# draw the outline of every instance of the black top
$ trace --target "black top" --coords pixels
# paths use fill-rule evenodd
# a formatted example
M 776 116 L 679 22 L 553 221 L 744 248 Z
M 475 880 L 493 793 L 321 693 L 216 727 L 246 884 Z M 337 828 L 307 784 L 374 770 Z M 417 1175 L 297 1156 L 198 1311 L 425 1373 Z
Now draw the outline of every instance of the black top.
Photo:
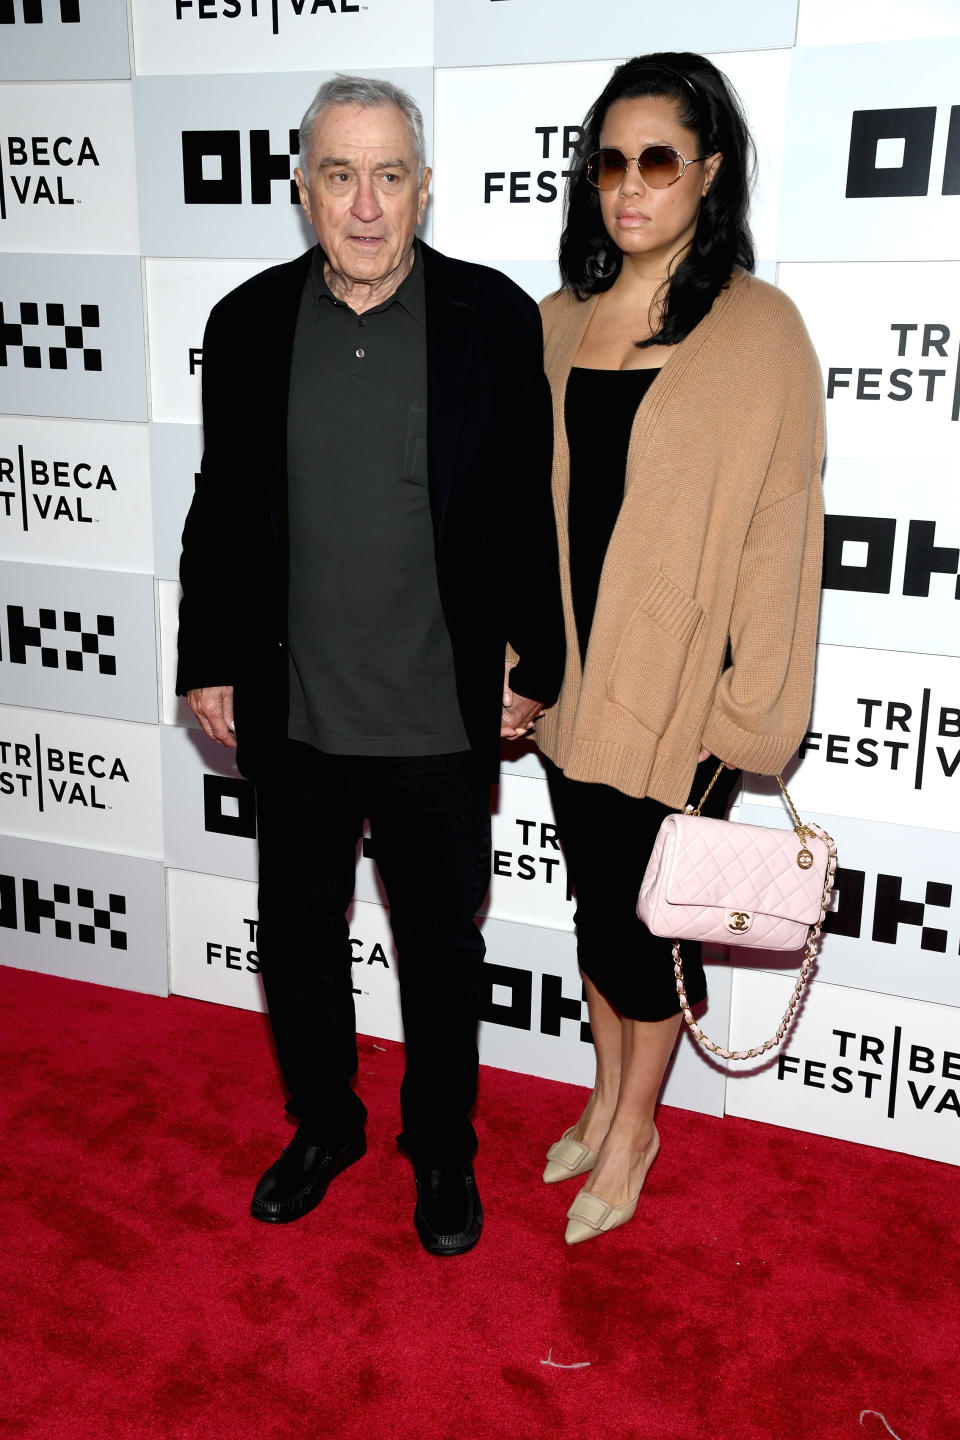
M 565 423 L 570 460 L 570 478 L 568 511 L 570 564 L 573 606 L 582 664 L 585 660 L 605 555 L 624 495 L 626 461 L 635 413 L 660 369 L 601 370 L 572 367 L 565 392 Z
M 442 610 L 436 572 L 427 465 L 427 368 L 423 264 L 418 255 L 410 273 L 387 301 L 359 315 L 332 294 L 325 280 L 323 255 L 318 247 L 304 287 L 294 342 L 288 414 L 290 736 L 332 754 L 427 755 L 468 749 L 469 743 L 457 702 L 452 649 Z

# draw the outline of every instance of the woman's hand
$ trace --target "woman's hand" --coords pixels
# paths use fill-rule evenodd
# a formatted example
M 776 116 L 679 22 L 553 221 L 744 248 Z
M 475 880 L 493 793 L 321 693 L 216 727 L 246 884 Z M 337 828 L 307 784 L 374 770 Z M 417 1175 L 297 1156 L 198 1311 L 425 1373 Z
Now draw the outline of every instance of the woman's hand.
M 701 746 L 698 759 L 698 763 L 702 763 L 708 759 L 713 758 L 717 758 L 719 761 L 719 757 L 713 757 L 711 752 L 706 746 Z M 728 768 L 737 768 L 728 762 L 721 762 Z

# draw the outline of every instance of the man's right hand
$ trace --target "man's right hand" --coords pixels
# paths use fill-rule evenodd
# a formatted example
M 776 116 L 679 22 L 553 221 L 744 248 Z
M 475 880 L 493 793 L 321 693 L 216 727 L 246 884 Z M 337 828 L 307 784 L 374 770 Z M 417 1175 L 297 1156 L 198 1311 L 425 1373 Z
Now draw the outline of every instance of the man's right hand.
M 237 744 L 234 728 L 233 699 L 234 692 L 232 685 L 195 689 L 188 692 L 187 701 L 206 735 L 225 747 L 235 749 Z

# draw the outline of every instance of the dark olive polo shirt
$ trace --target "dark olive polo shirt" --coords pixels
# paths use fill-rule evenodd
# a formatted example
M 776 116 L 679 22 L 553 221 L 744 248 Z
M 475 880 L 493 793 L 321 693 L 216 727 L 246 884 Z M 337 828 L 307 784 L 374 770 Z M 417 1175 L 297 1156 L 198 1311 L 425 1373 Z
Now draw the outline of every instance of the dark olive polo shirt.
M 324 278 L 322 253 L 318 247 L 303 292 L 295 334 L 288 409 L 290 736 L 331 754 L 418 756 L 469 749 L 456 696 L 452 650 L 439 596 L 427 482 L 427 370 L 423 264 L 418 255 L 409 276 L 383 304 L 360 315 L 333 296 Z

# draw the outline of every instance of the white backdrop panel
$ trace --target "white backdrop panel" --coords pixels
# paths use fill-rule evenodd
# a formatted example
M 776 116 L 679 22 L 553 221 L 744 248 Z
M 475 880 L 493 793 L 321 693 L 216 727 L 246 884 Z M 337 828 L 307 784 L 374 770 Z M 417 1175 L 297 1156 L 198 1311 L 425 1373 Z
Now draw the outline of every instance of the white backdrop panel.
M 0 567 L 0 702 L 155 723 L 158 719 L 154 591 L 152 576 L 1 562 Z
M 168 863 L 176 868 L 251 880 L 257 877 L 255 794 L 253 785 L 237 773 L 232 754 L 198 730 L 167 725 L 162 730 L 162 746 L 165 850 Z
M 159 579 L 156 583 L 160 657 L 160 684 L 161 720 L 164 725 L 181 725 L 199 729 L 199 724 L 184 698 L 176 695 L 178 622 L 178 610 L 181 593 L 179 583 Z
M 799 756 L 784 773 L 790 792 L 801 814 L 845 814 L 855 817 L 951 831 L 960 831 L 960 818 L 954 793 L 960 780 L 960 660 L 950 657 L 914 655 L 822 645 L 819 649 L 812 719 Z M 782 805 L 775 781 L 751 775 L 744 782 L 744 801 Z
M 0 247 L 4 250 L 60 251 L 139 254 L 136 188 L 130 182 L 135 169 L 131 88 L 128 82 L 97 85 L 0 86 Z
M 498 263 L 509 260 L 508 271 L 538 299 L 557 284 L 553 267 L 561 232 L 564 186 L 584 115 L 605 84 L 615 62 L 603 61 L 588 63 L 438 70 L 434 225 L 438 245 L 456 255 Z M 788 50 L 713 56 L 741 94 L 758 146 L 758 179 L 751 215 L 759 256 L 774 258 L 780 183 L 780 157 L 785 123 L 790 54 Z M 537 270 L 511 269 L 516 262 L 537 262 Z
M 203 333 L 210 310 L 225 294 L 274 262 L 262 259 L 189 262 L 185 260 L 148 259 L 145 263 L 146 297 L 150 338 L 152 419 L 159 421 L 199 425 L 202 420 L 200 396 Z
M 800 0 L 797 30 L 797 45 L 834 45 L 850 42 L 861 42 L 866 36 L 875 41 L 903 40 L 911 38 L 960 35 L 960 9 L 955 0 L 910 0 L 909 6 L 898 0 Z
M 146 426 L 44 418 L 0 417 L 0 557 L 18 561 L 152 573 L 150 475 Z
M 178 579 L 182 529 L 198 481 L 203 448 L 202 426 L 161 424 L 150 424 L 149 441 L 152 488 L 154 553 L 153 558 L 154 572 L 160 580 L 174 581 Z
M 819 981 L 915 999 L 960 1006 L 960 882 L 960 834 L 809 812 L 800 818 L 820 824 L 838 843 L 839 867 L 831 908 L 819 948 L 815 974 Z M 798 958 L 788 954 L 732 949 L 731 957 L 736 969 L 797 970 Z M 740 807 L 737 818 L 745 823 L 790 828 L 787 809 L 749 803 Z
M 174 869 L 167 873 L 170 927 L 171 992 L 251 1010 L 265 1010 L 256 943 L 258 912 L 256 886 L 240 880 L 211 877 Z M 350 935 L 354 958 L 354 991 L 358 1033 L 396 1040 L 402 1039 L 395 960 L 386 912 L 376 904 L 355 903 L 350 913 Z
M 124 77 L 130 74 L 126 0 L 3 0 L 2 43 L 0 50 L 0 79 L 49 81 L 63 79 L 91 79 Z
M 430 66 L 433 60 L 433 0 L 311 0 L 170 0 L 162 5 L 156 0 L 132 0 L 136 66 L 139 74 L 171 74 L 302 70 L 306 56 L 325 69 L 351 70 L 370 65 Z
M 159 995 L 167 994 L 167 958 L 163 868 L 159 862 L 100 852 L 70 845 L 62 846 L 0 836 L 0 930 L 3 936 L 3 963 L 19 968 Z
M 956 1009 L 814 982 L 780 1055 L 748 1074 L 731 1074 L 727 1084 L 727 1113 L 960 1165 L 960 1016 Z M 730 1047 L 744 1048 L 769 1034 L 790 993 L 792 982 L 784 977 L 739 971 L 734 976 Z
M 0 793 L 3 797 L 4 828 L 11 834 L 163 859 L 159 727 L 73 715 L 0 706 Z
M 954 259 L 957 254 L 957 227 L 960 216 L 960 128 L 950 123 L 958 98 L 956 78 L 960 68 L 960 39 L 937 39 L 799 49 L 794 52 L 785 151 L 779 251 L 782 260 L 881 260 Z
M 960 582 L 960 512 L 954 487 L 955 467 L 946 462 L 930 463 L 902 460 L 834 458 L 827 463 L 825 480 L 826 538 L 819 638 L 823 643 L 955 655 L 960 651 Z
M 93 256 L 18 254 L 4 257 L 0 307 L 0 354 L 4 409 L 9 413 L 70 416 L 116 420 L 146 420 L 147 404 L 140 260 L 133 256 Z
M 691 49 L 703 52 L 752 48 L 767 49 L 794 44 L 797 0 L 738 0 L 738 5 L 719 7 L 710 0 L 690 0 L 682 7 L 638 10 L 636 0 L 595 0 L 588 10 L 581 5 L 550 0 L 522 0 L 491 5 L 488 0 L 436 0 L 436 65 L 441 66 L 484 65 L 523 62 L 543 62 L 610 57 L 612 42 L 635 36 L 634 52 Z
M 960 413 L 960 262 L 923 264 L 779 264 L 778 283 L 797 303 L 818 353 L 825 378 L 829 457 L 945 460 L 956 466 Z
M 301 207 L 293 177 L 298 162 L 298 126 L 318 87 L 332 72 L 245 76 L 220 74 L 197 77 L 138 77 L 134 82 L 138 163 L 152 180 L 139 191 L 143 250 L 152 256 L 242 257 L 296 255 L 316 241 Z M 363 70 L 369 76 L 389 80 L 411 93 L 423 112 L 428 158 L 432 150 L 433 70 L 417 69 Z

